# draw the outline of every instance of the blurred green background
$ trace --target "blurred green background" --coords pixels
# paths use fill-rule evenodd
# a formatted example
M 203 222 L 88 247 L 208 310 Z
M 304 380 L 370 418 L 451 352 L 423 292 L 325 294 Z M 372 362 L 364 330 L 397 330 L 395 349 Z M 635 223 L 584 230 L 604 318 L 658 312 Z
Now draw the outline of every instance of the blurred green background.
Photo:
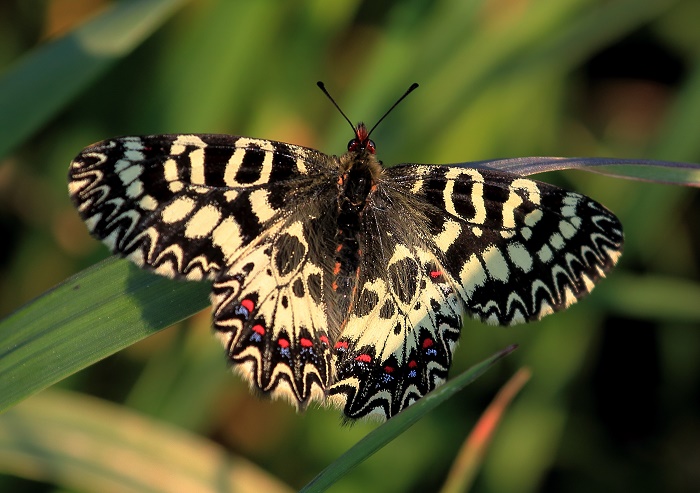
M 230 133 L 291 142 L 341 154 L 352 132 L 314 84 L 322 79 L 350 118 L 373 123 L 414 80 L 422 85 L 372 134 L 383 162 L 447 163 L 528 155 L 595 156 L 700 161 L 700 3 L 695 0 L 419 0 L 374 2 L 366 0 L 306 1 L 150 1 L 49 0 L 0 2 L 0 201 L 0 315 L 5 316 L 58 283 L 107 256 L 106 248 L 89 236 L 67 197 L 67 163 L 87 144 L 116 135 L 181 132 Z M 455 359 L 453 374 L 514 342 L 521 349 L 338 482 L 332 491 L 422 492 L 438 490 L 465 436 L 499 387 L 522 365 L 532 369 L 532 378 L 505 416 L 472 490 L 497 492 L 692 491 L 700 490 L 700 194 L 694 189 L 619 180 L 579 171 L 551 173 L 541 178 L 588 195 L 615 211 L 626 229 L 626 248 L 619 267 L 584 301 L 539 323 L 506 329 L 467 322 Z M 287 403 L 257 400 L 227 368 L 220 346 L 210 335 L 208 309 L 68 378 L 56 386 L 79 393 L 36 396 L 21 404 L 56 413 L 56 423 L 82 409 L 98 422 L 118 419 L 82 400 L 92 395 L 153 422 L 186 430 L 260 466 L 253 488 L 271 476 L 297 490 L 377 424 L 341 425 L 337 411 L 314 408 L 299 416 Z M 127 485 L 86 484 L 70 466 L 39 467 L 16 456 L 0 431 L 0 491 L 138 491 Z M 144 24 L 109 25 L 110 16 L 138 3 L 154 16 L 139 15 Z M 58 50 L 24 79 L 23 63 L 61 40 L 74 50 Z M 79 26 L 108 19 L 86 34 Z M 139 428 L 140 434 L 162 440 L 156 431 Z M 61 58 L 77 49 L 82 57 Z

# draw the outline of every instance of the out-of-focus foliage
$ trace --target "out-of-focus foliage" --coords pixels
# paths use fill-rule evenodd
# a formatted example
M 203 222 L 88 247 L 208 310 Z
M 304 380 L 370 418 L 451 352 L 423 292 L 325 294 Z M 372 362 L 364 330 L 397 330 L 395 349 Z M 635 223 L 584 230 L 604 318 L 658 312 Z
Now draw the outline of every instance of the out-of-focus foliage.
M 0 3 L 0 88 L 0 118 L 0 148 L 8 151 L 0 157 L 0 315 L 4 316 L 47 289 L 107 256 L 106 249 L 89 237 L 68 199 L 65 178 L 69 160 L 87 144 L 114 135 L 177 132 L 221 132 L 288 141 L 340 154 L 351 135 L 347 125 L 314 85 L 322 79 L 351 118 L 373 123 L 412 81 L 422 85 L 372 134 L 383 162 L 453 162 L 525 155 L 606 156 L 700 162 L 700 6 L 696 0 L 459 0 L 374 2 L 354 0 L 296 2 L 205 0 L 191 2 L 78 0 L 18 1 Z M 507 413 L 473 486 L 473 491 L 693 491 L 700 487 L 700 199 L 697 190 L 619 180 L 571 170 L 542 178 L 592 196 L 619 215 L 626 230 L 626 250 L 618 269 L 589 297 L 567 311 L 533 325 L 503 329 L 467 322 L 455 360 L 454 375 L 512 342 L 521 349 L 342 479 L 332 491 L 430 491 L 440 487 L 460 445 L 497 389 L 522 364 L 532 368 L 532 378 Z M 210 336 L 207 310 L 64 380 L 59 386 L 112 401 L 125 409 L 214 440 L 293 487 L 300 487 L 377 425 L 368 422 L 342 428 L 336 411 L 314 408 L 299 416 L 286 403 L 259 401 L 227 370 L 220 346 Z M 82 37 L 80 24 L 101 15 L 147 7 L 130 42 L 101 45 L 99 61 L 92 43 L 79 64 L 59 49 L 25 78 L 15 78 L 37 52 Z M 0 449 L 0 491 L 46 491 L 46 486 L 14 477 L 36 477 L 6 462 Z

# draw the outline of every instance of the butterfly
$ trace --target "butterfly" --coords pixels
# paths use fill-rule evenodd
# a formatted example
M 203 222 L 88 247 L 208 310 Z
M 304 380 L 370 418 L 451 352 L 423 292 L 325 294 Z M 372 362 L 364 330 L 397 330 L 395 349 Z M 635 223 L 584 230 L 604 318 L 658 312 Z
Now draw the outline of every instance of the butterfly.
M 69 194 L 90 232 L 114 252 L 155 273 L 172 278 L 212 282 L 213 327 L 236 371 L 263 395 L 285 398 L 302 410 L 314 400 L 338 406 L 347 418 L 390 418 L 441 384 L 447 377 L 465 316 L 493 325 L 509 325 L 536 320 L 563 309 L 585 296 L 619 259 L 623 243 L 622 227 L 615 215 L 591 198 L 509 172 L 481 166 L 409 164 L 386 167 L 379 161 L 367 127 L 359 123 L 345 153 L 339 156 L 288 143 L 230 135 L 184 134 L 116 137 L 82 149 L 69 167 Z

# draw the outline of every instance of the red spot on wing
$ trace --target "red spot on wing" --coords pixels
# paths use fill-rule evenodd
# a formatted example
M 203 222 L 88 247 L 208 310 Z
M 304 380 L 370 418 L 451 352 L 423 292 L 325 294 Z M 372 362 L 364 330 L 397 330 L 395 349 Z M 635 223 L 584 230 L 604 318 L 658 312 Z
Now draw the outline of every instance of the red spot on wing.
M 313 346 L 313 342 L 310 339 L 306 338 L 301 338 L 300 340 L 300 344 L 301 346 L 306 348 L 311 347 Z
M 278 344 L 281 348 L 285 349 L 289 347 L 290 343 L 288 340 L 284 339 L 280 339 L 278 340 Z
M 442 276 L 442 271 L 436 270 L 432 270 L 429 274 L 432 279 L 436 279 Z
M 389 366 L 385 366 L 384 371 L 388 374 L 393 373 L 395 369 L 393 367 Z
M 255 306 L 253 301 L 249 299 L 245 299 L 240 302 L 240 305 L 246 309 L 249 313 L 252 312 Z
M 340 341 L 335 344 L 335 349 L 344 349 L 344 350 L 348 349 L 348 342 L 344 341 Z
M 366 354 L 360 354 L 354 359 L 357 361 L 366 363 L 370 363 L 372 358 L 371 357 L 370 355 Z
M 417 366 L 417 362 L 414 360 L 410 360 L 408 364 L 408 367 L 411 368 L 416 368 Z
M 321 335 L 319 338 L 319 340 L 323 343 L 327 345 L 329 345 L 329 341 L 328 339 L 325 335 Z
M 434 342 L 431 338 L 426 338 L 423 342 L 422 346 L 424 349 L 433 346 Z
M 265 330 L 263 326 L 259 324 L 256 325 L 252 327 L 252 331 L 260 335 L 263 335 L 265 332 Z

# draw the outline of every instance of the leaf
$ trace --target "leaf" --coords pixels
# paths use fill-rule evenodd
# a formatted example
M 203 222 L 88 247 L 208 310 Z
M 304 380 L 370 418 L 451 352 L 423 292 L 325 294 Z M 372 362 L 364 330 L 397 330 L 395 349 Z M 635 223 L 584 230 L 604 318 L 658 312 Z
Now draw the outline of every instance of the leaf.
M 45 481 L 69 490 L 120 493 L 150 492 L 154 493 L 187 492 L 213 493 L 225 491 L 282 493 L 291 489 L 243 458 L 230 455 L 219 445 L 185 431 L 137 414 L 124 408 L 85 395 L 53 390 L 38 395 L 0 416 L 0 470 L 37 481 Z
M 477 168 L 487 168 L 508 171 L 524 175 L 567 169 L 578 169 L 597 172 L 613 177 L 668 184 L 700 187 L 700 164 L 667 161 L 606 158 L 522 157 L 514 158 L 461 163 L 455 166 Z
M 426 395 L 413 404 L 396 415 L 368 434 L 339 458 L 326 468 L 301 490 L 301 492 L 315 492 L 324 491 L 339 480 L 344 475 L 413 425 L 426 414 L 474 381 L 499 360 L 514 351 L 518 346 L 512 345 L 467 370 Z
M 191 315 L 209 305 L 207 297 L 211 287 L 205 283 L 180 283 L 140 270 L 129 262 L 112 257 L 72 277 L 21 308 L 0 322 L 0 411 L 41 390 L 85 367 Z

